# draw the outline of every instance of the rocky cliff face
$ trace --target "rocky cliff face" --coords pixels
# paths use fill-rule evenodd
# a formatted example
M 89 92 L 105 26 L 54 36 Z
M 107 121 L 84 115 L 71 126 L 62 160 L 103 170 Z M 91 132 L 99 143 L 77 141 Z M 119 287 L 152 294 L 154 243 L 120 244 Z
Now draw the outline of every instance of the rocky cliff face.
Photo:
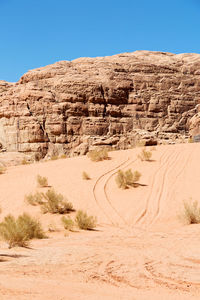
M 12 84 L 0 81 L 0 144 L 9 151 L 34 152 L 39 153 L 43 156 L 47 153 L 55 153 L 84 154 L 92 145 L 111 145 L 117 148 L 125 148 L 134 143 L 139 134 L 149 138 L 158 139 L 188 132 L 189 121 L 198 111 L 198 105 L 200 101 L 200 54 L 181 54 L 177 55 L 169 53 L 141 51 L 131 52 L 108 57 L 88 58 L 82 58 L 71 61 L 63 61 L 41 68 L 30 71 L 21 77 L 18 83 Z

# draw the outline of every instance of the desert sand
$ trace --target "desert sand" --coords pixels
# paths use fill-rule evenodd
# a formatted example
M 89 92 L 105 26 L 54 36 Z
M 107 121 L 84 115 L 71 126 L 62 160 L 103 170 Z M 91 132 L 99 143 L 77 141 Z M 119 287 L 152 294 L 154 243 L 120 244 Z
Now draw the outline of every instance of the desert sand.
M 16 247 L 9 250 L 6 242 L 0 241 L 0 299 L 16 300 L 35 299 L 55 300 L 100 299 L 153 300 L 168 299 L 173 300 L 200 299 L 200 225 L 185 225 L 179 217 L 183 210 L 183 200 L 199 200 L 200 170 L 199 150 L 200 144 L 182 144 L 175 145 L 157 146 L 150 162 L 141 161 L 136 157 L 142 148 L 109 152 L 110 160 L 95 162 L 90 161 L 87 156 L 83 156 L 33 164 L 9 167 L 5 174 L 0 175 L 0 187 L 1 193 L 0 204 L 2 211 L 0 219 L 10 213 L 16 216 L 24 212 L 28 212 L 40 220 L 48 235 L 47 239 L 31 241 L 29 248 Z M 98 219 L 98 225 L 95 231 L 84 231 L 68 232 L 63 229 L 59 215 L 41 214 L 39 207 L 30 206 L 24 200 L 25 195 L 38 190 L 36 180 L 37 173 L 47 177 L 50 185 L 69 199 L 76 209 L 83 209 Z M 130 168 L 138 171 L 142 174 L 139 187 L 121 190 L 117 187 L 115 180 L 116 173 L 119 169 L 126 170 Z M 88 181 L 82 179 L 82 171 L 86 171 L 92 178 Z M 50 225 L 55 228 L 56 232 L 47 232 Z

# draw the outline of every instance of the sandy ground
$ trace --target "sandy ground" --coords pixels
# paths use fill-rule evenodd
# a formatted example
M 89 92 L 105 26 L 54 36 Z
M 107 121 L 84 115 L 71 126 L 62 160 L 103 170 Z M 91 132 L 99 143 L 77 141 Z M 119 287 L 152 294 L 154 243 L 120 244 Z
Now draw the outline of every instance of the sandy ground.
M 36 299 L 59 300 L 92 299 L 163 300 L 168 299 L 173 300 L 200 299 L 200 225 L 184 225 L 178 216 L 182 213 L 184 200 L 199 200 L 200 170 L 199 150 L 200 144 L 181 144 L 156 147 L 151 162 L 142 162 L 136 158 L 140 148 L 110 153 L 110 160 L 95 163 L 90 161 L 87 157 L 79 157 L 29 165 L 9 167 L 6 173 L 0 176 L 0 188 L 1 192 L 0 203 L 2 211 L 0 219 L 9 213 L 16 216 L 23 212 L 28 212 L 40 219 L 45 229 L 48 230 L 50 224 L 59 231 L 48 233 L 49 239 L 31 241 L 30 248 L 15 248 L 9 249 L 6 243 L 0 241 L 0 299 Z M 49 184 L 62 193 L 71 201 L 76 209 L 83 209 L 98 218 L 98 226 L 96 231 L 80 231 L 68 233 L 62 229 L 60 216 L 47 214 L 42 215 L 39 208 L 28 205 L 24 200 L 24 196 L 29 193 L 38 190 L 36 182 L 37 174 L 48 177 Z M 129 168 L 139 171 L 142 175 L 139 187 L 125 190 L 118 189 L 115 180 L 116 172 L 120 169 L 125 170 Z M 86 171 L 93 178 L 87 181 L 82 179 L 82 171 Z

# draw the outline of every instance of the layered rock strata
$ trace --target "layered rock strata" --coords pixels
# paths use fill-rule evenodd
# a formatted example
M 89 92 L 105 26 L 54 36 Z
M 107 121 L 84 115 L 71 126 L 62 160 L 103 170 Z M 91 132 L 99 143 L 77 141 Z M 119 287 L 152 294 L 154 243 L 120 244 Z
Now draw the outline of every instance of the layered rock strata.
M 183 134 L 188 134 L 190 120 L 198 111 L 198 105 L 200 101 L 200 54 L 180 54 L 176 55 L 171 53 L 140 51 L 135 52 L 116 55 L 110 57 L 82 58 L 71 61 L 63 61 L 27 72 L 18 82 L 13 84 L 0 81 L 0 144 L 8 151 L 15 151 L 35 153 L 39 153 L 40 155 L 66 153 L 70 155 L 86 153 L 91 146 L 110 145 L 117 149 L 126 148 L 133 145 L 136 139 L 143 137 L 153 143 L 160 139 L 176 138 Z

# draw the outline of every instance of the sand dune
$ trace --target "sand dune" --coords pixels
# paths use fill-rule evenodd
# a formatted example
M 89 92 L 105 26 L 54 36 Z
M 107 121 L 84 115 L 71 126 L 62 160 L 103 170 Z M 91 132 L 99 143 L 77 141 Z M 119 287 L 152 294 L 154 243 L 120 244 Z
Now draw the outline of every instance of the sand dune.
M 61 231 L 48 233 L 49 238 L 44 240 L 35 240 L 31 242 L 30 249 L 20 248 L 8 249 L 6 244 L 2 241 L 0 245 L 1 272 L 0 277 L 0 299 L 103 299 L 139 299 L 143 300 L 152 299 L 199 299 L 200 291 L 200 241 L 199 237 L 200 225 L 184 225 L 178 217 L 183 209 L 183 201 L 191 199 L 199 201 L 200 166 L 199 153 L 200 144 L 179 144 L 181 145 L 158 146 L 153 153 L 152 162 L 142 162 L 136 157 L 142 148 L 110 152 L 110 160 L 95 163 L 90 161 L 86 156 L 21 166 L 9 167 L 6 173 L 0 176 L 0 186 L 1 192 L 0 205 L 2 209 L 1 219 L 10 212 L 16 216 L 23 212 L 28 212 L 40 219 L 47 231 L 50 223 Z M 68 198 L 73 204 L 76 209 L 84 209 L 90 214 L 97 216 L 98 222 L 97 231 L 88 232 L 83 231 L 67 233 L 63 230 L 59 215 L 41 214 L 39 208 L 28 205 L 24 200 L 24 195 L 38 190 L 36 182 L 37 174 L 48 177 L 49 184 Z M 121 190 L 116 186 L 115 177 L 118 170 L 125 170 L 130 169 L 139 171 L 142 175 L 138 187 L 125 190 Z M 82 179 L 82 171 L 86 171 L 92 178 L 87 181 Z

